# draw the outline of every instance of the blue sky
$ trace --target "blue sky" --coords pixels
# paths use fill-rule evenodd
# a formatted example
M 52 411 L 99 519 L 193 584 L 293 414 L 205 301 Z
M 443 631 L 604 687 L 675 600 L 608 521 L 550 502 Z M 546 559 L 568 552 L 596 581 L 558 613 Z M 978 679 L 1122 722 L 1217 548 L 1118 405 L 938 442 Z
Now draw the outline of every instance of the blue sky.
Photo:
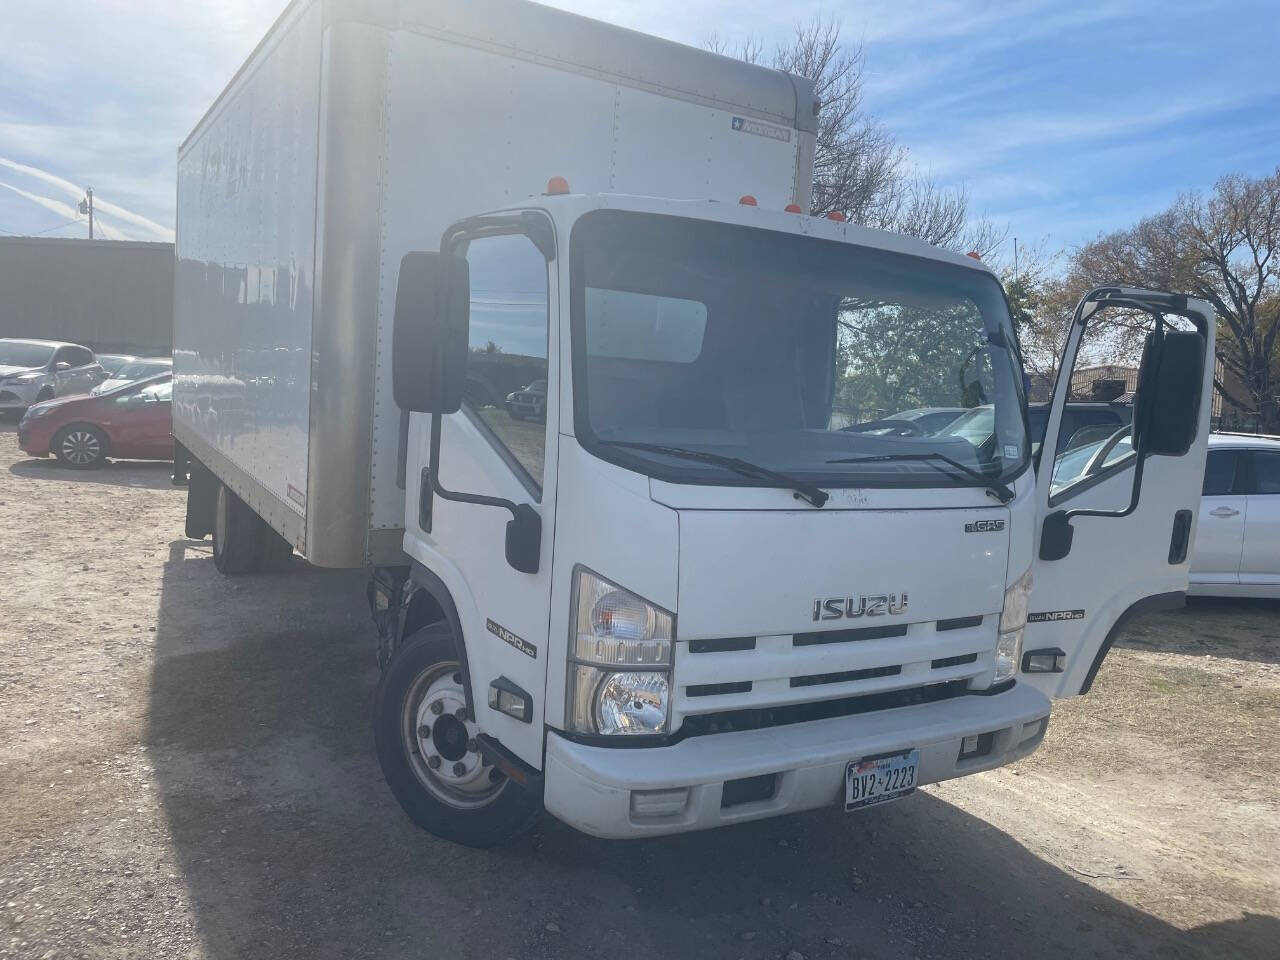
M 731 0 L 556 0 L 554 5 L 683 42 L 700 44 L 712 33 L 731 41 L 753 36 L 770 48 L 798 19 L 824 12 L 842 20 L 847 41 L 864 44 L 867 72 L 867 106 L 899 137 L 919 170 L 941 183 L 966 187 L 975 210 L 1007 225 L 1023 244 L 1074 245 L 1164 208 L 1182 190 L 1208 188 L 1221 173 L 1265 174 L 1280 166 L 1280 71 L 1276 71 L 1280 0 L 1070 3 L 1030 0 L 984 3 L 961 0 L 797 0 L 760 4 Z M 180 142 L 284 5 L 258 0 L 232 0 L 206 5 L 194 0 L 65 0 L 54 7 L 38 0 L 2 0 L 6 39 L 0 58 L 0 232 L 83 237 L 86 225 L 70 220 L 82 185 L 93 185 L 106 234 L 134 239 L 167 239 L 173 226 L 173 157 Z

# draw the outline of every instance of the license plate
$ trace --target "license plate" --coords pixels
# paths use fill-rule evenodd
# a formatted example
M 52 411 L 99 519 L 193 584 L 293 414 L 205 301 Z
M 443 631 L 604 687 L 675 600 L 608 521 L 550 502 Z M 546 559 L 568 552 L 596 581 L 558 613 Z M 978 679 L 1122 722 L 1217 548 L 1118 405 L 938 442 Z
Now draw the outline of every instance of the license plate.
M 918 778 L 919 750 L 913 749 L 905 752 L 850 762 L 846 769 L 845 811 L 848 811 L 900 798 L 914 791 Z

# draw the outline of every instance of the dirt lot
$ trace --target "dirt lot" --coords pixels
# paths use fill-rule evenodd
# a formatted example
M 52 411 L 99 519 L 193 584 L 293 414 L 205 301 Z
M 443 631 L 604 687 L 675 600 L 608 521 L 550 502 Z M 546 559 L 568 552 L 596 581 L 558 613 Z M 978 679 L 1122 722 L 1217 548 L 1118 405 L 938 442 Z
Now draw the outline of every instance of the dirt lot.
M 1221 602 L 1140 621 L 1104 669 L 1092 695 L 1059 708 L 1044 748 L 1016 767 L 925 790 L 901 802 L 847 817 L 835 811 L 632 845 L 595 841 L 546 818 L 532 836 L 508 849 L 477 853 L 437 841 L 410 826 L 381 782 L 367 722 L 376 669 L 359 576 L 307 570 L 231 582 L 216 576 L 207 544 L 181 538 L 182 492 L 169 487 L 166 465 L 121 465 L 79 476 L 21 456 L 7 423 L 0 426 L 0 538 L 8 571 L 0 611 L 0 956 L 127 958 L 581 957 L 608 954 L 647 958 L 912 957 L 1280 957 L 1280 606 Z

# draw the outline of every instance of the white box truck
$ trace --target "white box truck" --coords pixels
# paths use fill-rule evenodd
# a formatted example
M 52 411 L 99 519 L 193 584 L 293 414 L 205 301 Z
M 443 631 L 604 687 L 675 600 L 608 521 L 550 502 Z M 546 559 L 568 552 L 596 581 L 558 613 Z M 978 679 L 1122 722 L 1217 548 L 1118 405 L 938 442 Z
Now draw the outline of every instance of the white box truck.
M 808 215 L 817 106 L 808 81 L 518 0 L 295 0 L 179 149 L 174 431 L 190 469 L 187 534 L 212 537 L 216 565 L 226 575 L 268 568 L 293 550 L 320 567 L 367 567 L 382 670 L 373 726 L 388 786 L 418 825 L 464 844 L 493 844 L 518 832 L 540 808 L 597 836 L 640 838 L 833 805 L 853 810 L 1027 756 L 1045 737 L 1051 698 L 1086 692 L 1121 622 L 1138 611 L 1177 603 L 1184 594 L 1208 429 L 1214 320 L 1208 305 L 1181 296 L 1109 286 L 1088 295 L 1077 312 L 1042 445 L 1030 441 L 1022 364 L 1003 288 L 983 263 L 910 239 Z M 1117 308 L 1149 324 L 1132 425 L 1087 445 L 1059 436 L 1074 358 L 1088 325 Z

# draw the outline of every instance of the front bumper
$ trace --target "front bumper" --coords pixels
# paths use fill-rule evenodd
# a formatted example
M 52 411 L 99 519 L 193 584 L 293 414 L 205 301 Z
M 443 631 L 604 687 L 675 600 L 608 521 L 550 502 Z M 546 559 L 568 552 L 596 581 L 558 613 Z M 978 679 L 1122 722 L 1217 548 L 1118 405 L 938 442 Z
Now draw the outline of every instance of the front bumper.
M 758 730 L 693 737 L 670 746 L 640 749 L 586 746 L 551 732 L 546 748 L 544 802 L 548 811 L 581 831 L 603 838 L 628 838 L 685 832 L 840 804 L 843 799 L 845 767 L 852 760 L 915 748 L 920 750 L 919 784 L 928 784 L 1004 765 L 1032 753 L 1043 739 L 1050 711 L 1050 700 L 1030 685 L 1018 684 L 1005 693 L 989 696 L 966 696 L 940 702 Z M 776 774 L 771 797 L 730 806 L 722 804 L 725 782 Z M 654 791 L 679 791 L 688 788 L 682 807 L 655 815 L 644 812 Z M 963 737 L 993 733 L 992 749 L 982 756 L 959 760 Z
M 22 384 L 6 383 L 0 384 L 0 411 L 24 410 L 33 404 L 43 384 L 39 381 L 29 384 Z

